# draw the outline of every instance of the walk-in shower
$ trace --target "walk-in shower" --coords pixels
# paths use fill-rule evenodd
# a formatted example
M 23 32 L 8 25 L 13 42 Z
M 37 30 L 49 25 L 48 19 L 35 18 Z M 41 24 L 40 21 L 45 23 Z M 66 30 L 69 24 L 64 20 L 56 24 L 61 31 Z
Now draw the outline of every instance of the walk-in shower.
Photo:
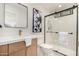
M 51 50 L 53 54 L 54 52 L 60 54 L 64 56 L 77 56 L 78 54 L 78 6 L 77 5 L 73 5 L 73 6 L 68 8 L 64 10 L 53 13 L 50 14 L 45 16 L 44 23 L 44 43 L 47 44 L 51 45 L 53 48 Z

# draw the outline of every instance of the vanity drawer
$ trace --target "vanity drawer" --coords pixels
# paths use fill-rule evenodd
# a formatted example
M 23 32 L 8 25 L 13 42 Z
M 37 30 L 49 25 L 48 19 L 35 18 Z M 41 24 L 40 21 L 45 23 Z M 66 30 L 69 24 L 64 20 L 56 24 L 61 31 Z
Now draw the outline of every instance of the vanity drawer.
M 9 56 L 25 56 L 25 49 L 23 49 L 16 52 L 12 52 L 14 53 L 9 54 Z
M 25 49 L 25 42 L 23 41 L 19 42 L 17 42 L 15 43 L 9 44 L 9 54 L 20 50 L 23 49 Z
M 7 56 L 8 54 L 8 45 L 0 45 L 0 56 Z

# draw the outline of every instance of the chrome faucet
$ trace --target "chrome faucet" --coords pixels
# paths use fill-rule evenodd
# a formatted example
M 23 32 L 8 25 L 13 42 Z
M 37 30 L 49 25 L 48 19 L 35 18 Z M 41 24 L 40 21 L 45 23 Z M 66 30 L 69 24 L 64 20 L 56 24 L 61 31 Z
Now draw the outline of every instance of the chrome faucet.
M 23 35 L 22 34 L 22 30 L 19 30 L 19 36 Z

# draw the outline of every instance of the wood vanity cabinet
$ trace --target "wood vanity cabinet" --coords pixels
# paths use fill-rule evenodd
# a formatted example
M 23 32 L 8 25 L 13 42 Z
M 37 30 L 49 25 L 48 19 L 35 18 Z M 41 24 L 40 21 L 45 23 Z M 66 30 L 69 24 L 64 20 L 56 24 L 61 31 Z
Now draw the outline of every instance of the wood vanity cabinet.
M 4 45 L 0 45 L 0 56 L 36 56 L 37 54 L 37 39 L 36 38 L 32 40 L 32 42 L 31 46 L 27 47 L 26 48 L 26 43 L 23 41 L 13 43 Z
M 29 56 L 36 56 L 37 54 L 37 38 L 34 38 L 32 41 L 32 45 L 27 47 L 26 48 L 26 55 Z
M 8 56 L 8 45 L 0 45 L 0 56 Z
M 9 44 L 4 45 L 0 45 L 0 56 L 25 56 L 26 54 L 26 49 L 25 42 L 24 41 L 20 41 L 22 42 L 18 42 Z
M 25 52 L 26 52 L 25 47 L 26 49 L 25 42 L 23 40 L 22 42 L 18 42 L 10 44 L 9 45 L 9 56 L 25 56 L 26 55 Z

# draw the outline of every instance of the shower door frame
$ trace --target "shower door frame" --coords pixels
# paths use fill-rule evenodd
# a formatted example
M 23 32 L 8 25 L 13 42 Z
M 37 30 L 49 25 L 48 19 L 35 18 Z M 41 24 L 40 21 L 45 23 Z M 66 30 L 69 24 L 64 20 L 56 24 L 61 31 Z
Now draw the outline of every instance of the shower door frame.
M 74 4 L 73 7 L 67 8 L 67 9 L 56 12 L 49 14 L 44 16 L 44 43 L 46 43 L 46 19 L 45 21 L 46 17 L 53 15 L 57 13 L 61 13 L 60 12 L 68 10 L 77 8 L 76 13 L 76 56 L 78 56 L 78 5 L 75 6 Z

